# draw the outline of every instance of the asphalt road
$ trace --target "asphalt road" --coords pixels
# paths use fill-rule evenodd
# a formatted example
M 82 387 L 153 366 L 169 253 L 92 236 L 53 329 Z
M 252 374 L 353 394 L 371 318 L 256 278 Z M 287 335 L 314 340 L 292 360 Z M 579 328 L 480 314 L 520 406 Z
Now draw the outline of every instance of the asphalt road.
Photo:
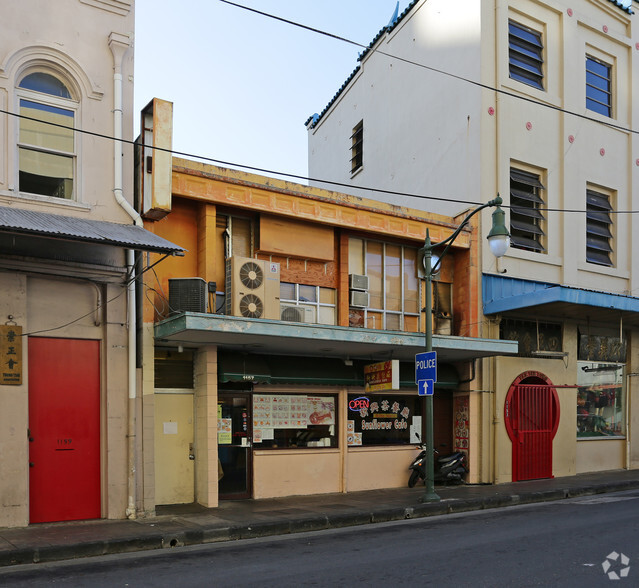
M 345 587 L 360 586 L 393 588 L 398 585 L 461 587 L 520 587 L 535 586 L 574 587 L 639 585 L 639 490 L 592 496 L 546 503 L 317 532 L 122 555 L 0 569 L 0 586 L 21 587 L 184 587 Z M 608 574 L 616 574 L 619 580 L 610 578 Z

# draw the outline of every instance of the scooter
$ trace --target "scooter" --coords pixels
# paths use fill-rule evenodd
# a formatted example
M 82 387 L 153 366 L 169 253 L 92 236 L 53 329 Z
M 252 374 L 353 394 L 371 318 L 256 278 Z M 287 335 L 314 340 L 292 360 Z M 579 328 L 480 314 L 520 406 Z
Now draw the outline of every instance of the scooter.
M 435 448 L 434 476 L 434 482 L 458 484 L 463 484 L 465 476 L 468 470 L 465 464 L 466 457 L 463 452 L 456 452 L 449 455 L 439 457 L 439 453 Z M 421 451 L 408 468 L 411 472 L 408 483 L 408 487 L 413 488 L 417 483 L 420 478 L 425 481 L 426 475 L 426 445 L 420 442 Z

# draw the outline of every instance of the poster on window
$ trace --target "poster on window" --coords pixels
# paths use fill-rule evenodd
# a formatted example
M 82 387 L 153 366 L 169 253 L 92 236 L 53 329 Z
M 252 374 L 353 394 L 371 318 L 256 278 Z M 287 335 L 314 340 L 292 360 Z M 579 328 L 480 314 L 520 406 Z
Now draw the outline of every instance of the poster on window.
M 218 445 L 232 444 L 232 418 L 218 418 Z
M 313 425 L 335 425 L 335 404 L 334 399 L 325 397 L 314 397 L 308 396 L 307 400 L 308 422 Z
M 469 448 L 469 402 L 468 397 L 459 396 L 454 398 L 454 451 L 462 451 L 467 453 Z

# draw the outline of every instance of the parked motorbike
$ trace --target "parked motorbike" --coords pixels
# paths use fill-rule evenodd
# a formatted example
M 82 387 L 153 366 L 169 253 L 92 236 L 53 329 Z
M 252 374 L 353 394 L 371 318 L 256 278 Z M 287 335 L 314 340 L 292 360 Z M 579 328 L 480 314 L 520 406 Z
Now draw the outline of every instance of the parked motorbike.
M 463 484 L 465 476 L 468 470 L 465 463 L 466 457 L 464 453 L 460 452 L 455 452 L 449 455 L 439 457 L 439 453 L 435 448 L 434 453 L 434 483 L 457 484 Z M 411 489 L 416 485 L 419 479 L 425 481 L 426 473 L 426 446 L 422 441 L 419 445 L 421 451 L 408 468 L 412 470 L 408 481 L 408 485 Z

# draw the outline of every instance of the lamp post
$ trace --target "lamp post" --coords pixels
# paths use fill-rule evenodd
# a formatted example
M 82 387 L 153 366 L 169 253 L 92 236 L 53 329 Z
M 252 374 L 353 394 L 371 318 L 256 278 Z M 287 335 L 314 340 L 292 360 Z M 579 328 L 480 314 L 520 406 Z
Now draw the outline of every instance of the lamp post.
M 510 244 L 510 236 L 504 222 L 505 214 L 501 208 L 503 201 L 499 195 L 495 198 L 475 209 L 468 214 L 457 229 L 446 239 L 434 245 L 431 242 L 428 229 L 427 229 L 424 246 L 419 252 L 423 262 L 423 278 L 426 282 L 425 305 L 425 352 L 432 352 L 432 277 L 439 272 L 442 260 L 457 237 L 473 216 L 483 209 L 490 207 L 497 207 L 492 216 L 492 227 L 487 237 L 491 251 L 498 258 L 505 254 Z M 426 481 L 425 479 L 426 489 L 421 502 L 432 502 L 441 500 L 434 490 L 434 457 L 433 434 L 433 395 L 426 395 Z M 432 266 L 433 248 L 446 246 Z

